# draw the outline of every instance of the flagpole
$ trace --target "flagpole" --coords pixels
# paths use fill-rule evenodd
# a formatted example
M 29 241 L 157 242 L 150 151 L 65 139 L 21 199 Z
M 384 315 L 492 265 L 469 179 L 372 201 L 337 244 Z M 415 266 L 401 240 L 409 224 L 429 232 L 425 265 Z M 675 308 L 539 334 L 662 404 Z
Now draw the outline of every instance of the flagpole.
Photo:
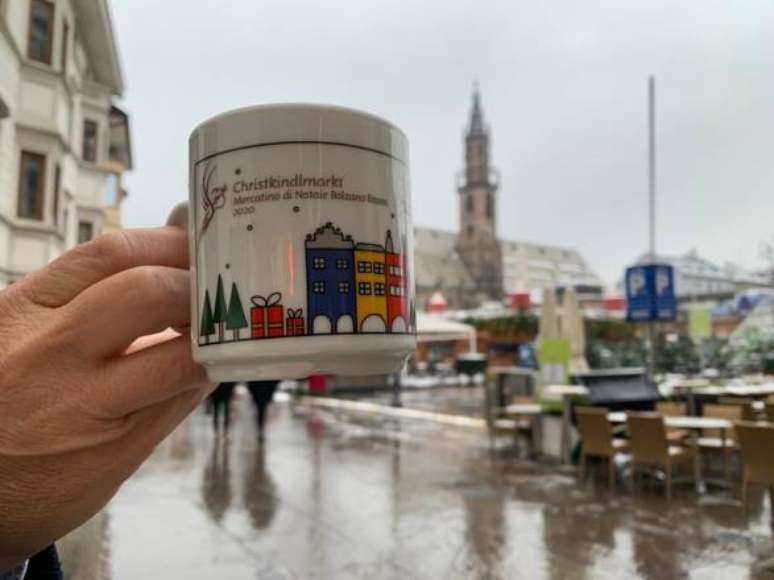
M 652 74 L 648 80 L 648 137 L 649 141 L 648 154 L 649 212 L 649 255 L 651 264 L 656 263 L 656 140 L 656 130 L 655 119 L 656 95 L 655 78 Z M 654 381 L 655 369 L 656 329 L 655 323 L 652 319 L 649 323 L 648 377 Z

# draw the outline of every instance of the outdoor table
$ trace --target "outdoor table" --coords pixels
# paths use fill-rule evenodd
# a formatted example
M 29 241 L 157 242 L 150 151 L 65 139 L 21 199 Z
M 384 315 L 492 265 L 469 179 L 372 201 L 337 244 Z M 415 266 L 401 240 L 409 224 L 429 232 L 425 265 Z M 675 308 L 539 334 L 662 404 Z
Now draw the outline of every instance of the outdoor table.
M 579 385 L 549 385 L 544 388 L 542 392 L 544 397 L 553 398 L 561 398 L 563 405 L 562 438 L 561 445 L 561 458 L 563 463 L 567 464 L 571 462 L 571 448 L 570 438 L 572 409 L 571 408 L 571 398 L 576 397 L 588 396 L 589 391 L 585 386 Z
M 710 383 L 705 379 L 686 379 L 675 384 L 671 387 L 674 393 L 685 394 L 687 401 L 689 414 L 693 415 L 697 415 L 697 409 L 695 401 L 695 391 L 698 389 L 710 388 Z
M 672 428 L 698 431 L 706 429 L 720 429 L 723 448 L 725 448 L 726 438 L 726 432 L 734 427 L 733 422 L 726 419 L 710 417 L 688 416 L 664 416 L 664 423 L 667 428 Z M 701 471 L 699 467 L 699 462 L 695 462 L 695 475 L 697 491 L 701 494 L 706 487 L 705 482 L 701 476 Z M 625 423 L 627 414 L 624 412 L 613 412 L 608 414 L 608 420 L 612 423 Z M 694 444 L 698 454 L 698 433 L 694 433 Z M 726 481 L 722 485 L 727 486 Z M 726 461 L 724 453 L 724 463 Z
M 542 412 L 542 406 L 538 404 L 513 404 L 505 407 L 506 414 L 513 415 L 540 415 Z
M 680 383 L 673 387 L 675 392 L 679 392 L 685 394 L 688 400 L 689 410 L 690 414 L 696 414 L 697 410 L 695 400 L 696 396 L 711 397 L 729 396 L 748 397 L 756 397 L 763 398 L 768 396 L 774 394 L 774 384 L 756 385 L 737 385 L 715 386 L 700 386 L 693 384 Z

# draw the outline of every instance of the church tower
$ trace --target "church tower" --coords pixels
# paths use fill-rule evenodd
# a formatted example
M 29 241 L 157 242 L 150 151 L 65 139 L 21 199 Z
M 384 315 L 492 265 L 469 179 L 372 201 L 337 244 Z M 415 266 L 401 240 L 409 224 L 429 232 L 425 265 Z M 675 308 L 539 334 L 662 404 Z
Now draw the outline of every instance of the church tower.
M 498 174 L 489 166 L 489 131 L 484 122 L 480 95 L 477 84 L 474 89 L 470 122 L 464 138 L 465 146 L 465 167 L 464 174 L 460 176 L 458 188 L 459 197 L 460 229 L 458 240 L 458 249 L 462 259 L 470 272 L 480 294 L 489 300 L 500 300 L 503 296 L 502 265 L 501 253 L 496 231 Z

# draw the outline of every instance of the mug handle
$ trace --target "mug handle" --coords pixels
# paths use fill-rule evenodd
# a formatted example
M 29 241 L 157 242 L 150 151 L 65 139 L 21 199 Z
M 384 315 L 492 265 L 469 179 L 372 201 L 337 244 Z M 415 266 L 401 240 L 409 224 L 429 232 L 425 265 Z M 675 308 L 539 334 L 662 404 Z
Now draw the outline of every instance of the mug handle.
M 187 229 L 189 220 L 188 202 L 179 202 L 170 212 L 166 221 L 166 225 L 181 227 Z

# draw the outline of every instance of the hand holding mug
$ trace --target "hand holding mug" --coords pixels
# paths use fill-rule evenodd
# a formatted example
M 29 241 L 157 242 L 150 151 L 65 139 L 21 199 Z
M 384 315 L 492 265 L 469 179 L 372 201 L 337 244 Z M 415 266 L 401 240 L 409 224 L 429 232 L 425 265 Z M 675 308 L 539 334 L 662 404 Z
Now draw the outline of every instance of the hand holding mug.
M 80 525 L 102 508 L 166 435 L 201 401 L 211 388 L 201 367 L 192 360 L 189 339 L 167 329 L 189 326 L 189 301 L 188 240 L 184 229 L 167 227 L 147 230 L 129 230 L 100 237 L 69 252 L 45 268 L 25 278 L 0 293 L 0 313 L 5 331 L 0 335 L 0 571 L 18 563 Z

